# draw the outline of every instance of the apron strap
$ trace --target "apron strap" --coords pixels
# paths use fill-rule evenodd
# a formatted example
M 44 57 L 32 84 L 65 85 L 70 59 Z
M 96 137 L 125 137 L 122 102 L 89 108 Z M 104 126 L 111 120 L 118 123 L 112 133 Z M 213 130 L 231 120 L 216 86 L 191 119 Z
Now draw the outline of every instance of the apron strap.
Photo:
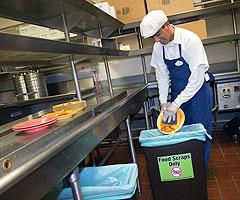
M 179 44 L 179 49 L 180 57 L 182 57 L 181 48 L 181 44 Z
M 164 46 L 162 46 L 163 48 L 163 58 L 166 59 L 165 56 L 165 50 Z

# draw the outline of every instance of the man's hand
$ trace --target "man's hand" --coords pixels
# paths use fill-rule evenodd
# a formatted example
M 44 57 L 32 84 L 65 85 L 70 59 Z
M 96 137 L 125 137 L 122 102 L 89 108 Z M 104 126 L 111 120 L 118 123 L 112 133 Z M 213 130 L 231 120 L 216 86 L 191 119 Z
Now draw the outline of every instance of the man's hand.
M 169 102 L 161 104 L 160 111 L 161 112 L 165 112 L 166 111 L 168 106 L 170 103 Z
M 163 114 L 163 122 L 168 122 L 168 124 L 171 120 L 171 113 L 170 113 L 166 111 L 164 111 Z M 170 120 L 170 121 L 169 122 L 169 120 Z
M 169 124 L 171 121 L 175 121 L 175 114 L 177 113 L 178 107 L 176 103 L 172 102 L 173 103 L 167 103 L 167 106 L 165 111 L 164 112 L 163 117 L 163 121 L 167 121 Z
M 177 112 L 178 108 L 177 104 L 174 102 L 173 102 L 169 104 L 168 105 L 166 109 L 168 112 L 175 114 Z

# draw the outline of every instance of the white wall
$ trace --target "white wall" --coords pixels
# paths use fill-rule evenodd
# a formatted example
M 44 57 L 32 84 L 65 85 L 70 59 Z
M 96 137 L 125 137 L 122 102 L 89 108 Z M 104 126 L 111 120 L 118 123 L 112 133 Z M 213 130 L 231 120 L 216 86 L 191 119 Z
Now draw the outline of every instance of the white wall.
M 143 71 L 141 59 L 140 57 L 137 57 L 133 58 L 121 60 L 111 61 L 109 63 L 109 67 L 112 80 L 113 79 L 121 78 L 123 77 L 132 76 L 136 75 L 143 74 Z M 106 80 L 106 75 L 104 63 L 98 63 L 98 67 L 97 65 L 100 80 Z M 151 56 L 149 55 L 150 56 L 145 56 L 145 59 L 147 67 L 147 72 L 149 73 L 151 70 L 150 64 L 150 60 Z
M 206 44 L 205 49 L 207 54 L 208 60 L 210 65 L 214 63 L 226 62 L 235 60 L 235 48 L 234 43 L 226 42 L 222 43 L 215 44 L 207 45 Z

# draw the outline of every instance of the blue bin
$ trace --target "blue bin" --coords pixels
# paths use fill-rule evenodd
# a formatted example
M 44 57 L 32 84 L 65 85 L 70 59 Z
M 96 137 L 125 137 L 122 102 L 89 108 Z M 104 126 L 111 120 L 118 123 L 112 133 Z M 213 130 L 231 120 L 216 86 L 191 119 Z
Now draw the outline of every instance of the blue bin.
M 132 164 L 122 164 L 112 165 L 97 167 L 87 167 L 82 169 L 80 173 L 80 181 L 81 193 L 84 200 L 109 200 L 126 199 L 131 198 L 134 194 L 136 190 L 137 184 L 138 170 L 136 164 L 130 163 Z M 73 199 L 71 188 L 67 188 L 62 191 L 58 197 L 58 200 L 68 200 Z

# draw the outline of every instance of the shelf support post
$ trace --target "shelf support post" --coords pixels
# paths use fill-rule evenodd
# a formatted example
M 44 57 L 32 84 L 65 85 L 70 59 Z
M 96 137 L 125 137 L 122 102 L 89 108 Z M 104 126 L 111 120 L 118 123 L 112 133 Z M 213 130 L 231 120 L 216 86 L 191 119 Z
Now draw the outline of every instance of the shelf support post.
M 109 66 L 109 65 L 108 61 L 107 56 L 103 56 L 103 60 L 104 62 L 105 68 L 107 79 L 109 90 L 111 96 L 113 97 L 113 89 L 111 77 Z M 98 25 L 98 26 L 100 38 L 101 39 L 103 38 L 103 34 L 101 24 Z
M 78 100 L 82 100 L 80 89 L 80 86 L 78 81 L 78 77 L 77 70 L 75 64 L 75 62 L 72 54 L 71 56 L 70 54 L 69 58 L 71 69 L 73 77 L 75 87 L 76 91 L 77 98 Z M 66 16 L 64 11 L 63 4 L 62 0 L 60 2 L 60 4 L 61 14 L 64 27 L 65 40 L 68 42 L 70 42 L 70 37 L 68 29 Z
M 147 101 L 144 101 L 143 104 L 143 109 L 145 118 L 146 128 L 148 131 L 150 129 L 148 116 L 147 105 Z
M 110 91 L 110 95 L 113 96 L 113 89 L 111 77 L 109 66 L 107 56 L 103 56 L 103 57 L 105 68 L 107 78 L 109 90 Z
M 128 115 L 126 119 L 126 123 L 127 127 L 128 137 L 130 149 L 132 159 L 133 163 L 137 164 L 135 152 L 133 141 L 132 132 L 131 134 L 130 120 L 130 116 Z M 139 177 L 138 175 L 137 184 L 139 196 L 141 196 L 141 188 L 139 178 Z
M 237 68 L 238 72 L 240 72 L 240 62 L 239 58 L 240 60 L 239 51 L 239 40 L 236 40 L 235 43 L 235 50 L 236 54 Z M 233 29 L 234 34 L 237 34 L 237 29 L 236 14 L 234 8 L 232 11 Z M 231 3 L 234 3 L 234 0 L 231 0 Z
M 79 169 L 80 168 L 76 167 L 70 176 L 68 180 L 71 186 L 73 197 L 74 200 L 82 200 L 81 196 L 80 187 L 80 182 Z
M 143 55 L 141 55 L 142 66 L 143 68 L 144 82 L 146 84 L 148 83 L 147 72 L 146 65 L 145 56 Z M 137 33 L 138 41 L 140 49 L 143 49 L 143 45 L 141 36 L 140 31 L 140 30 L 141 29 L 137 28 L 135 29 Z

